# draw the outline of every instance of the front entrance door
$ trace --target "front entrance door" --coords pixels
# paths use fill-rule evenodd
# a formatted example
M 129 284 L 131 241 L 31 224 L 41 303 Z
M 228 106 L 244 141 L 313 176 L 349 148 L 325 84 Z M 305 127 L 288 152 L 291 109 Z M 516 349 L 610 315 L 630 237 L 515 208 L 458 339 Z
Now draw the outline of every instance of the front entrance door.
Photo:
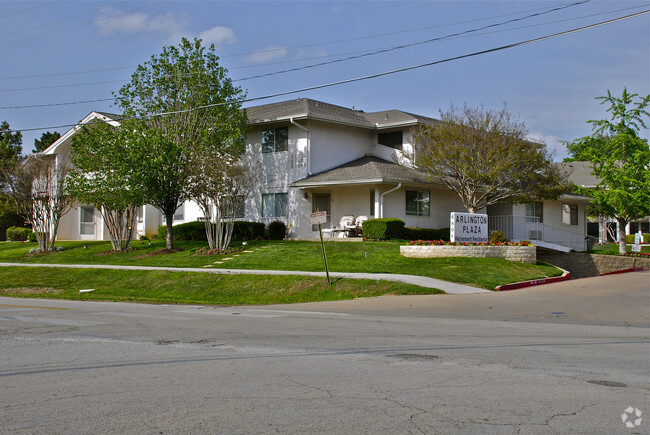
M 330 193 L 312 193 L 312 212 L 321 211 L 327 211 L 327 222 L 321 226 L 324 228 L 331 228 L 331 197 Z M 312 231 L 318 231 L 318 225 L 312 225 Z

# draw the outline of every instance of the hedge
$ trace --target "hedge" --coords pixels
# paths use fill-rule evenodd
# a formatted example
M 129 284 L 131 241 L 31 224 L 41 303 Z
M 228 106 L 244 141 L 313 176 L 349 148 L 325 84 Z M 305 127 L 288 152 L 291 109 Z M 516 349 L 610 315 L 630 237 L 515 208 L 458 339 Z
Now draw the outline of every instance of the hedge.
M 450 228 L 432 229 L 417 228 L 409 227 L 404 227 L 403 238 L 407 240 L 437 240 L 450 241 Z
M 174 236 L 175 240 L 207 241 L 205 230 L 205 223 L 202 221 L 194 221 L 173 226 Z M 232 241 L 243 240 L 252 240 L 258 237 L 264 237 L 265 223 L 241 221 L 234 221 Z M 158 235 L 160 239 L 166 239 L 166 226 L 158 226 Z
M 8 241 L 24 241 L 28 240 L 30 233 L 32 233 L 31 229 L 27 228 L 13 226 L 6 229 L 6 236 Z
M 392 218 L 380 218 L 378 219 L 371 219 L 363 222 L 362 227 L 364 238 L 369 239 L 384 240 L 402 238 L 404 233 L 404 228 L 405 224 L 403 220 Z
M 642 236 L 642 243 L 650 243 L 650 233 L 644 233 Z M 626 235 L 626 243 L 629 244 L 633 244 L 635 240 L 635 236 L 634 234 L 632 235 Z

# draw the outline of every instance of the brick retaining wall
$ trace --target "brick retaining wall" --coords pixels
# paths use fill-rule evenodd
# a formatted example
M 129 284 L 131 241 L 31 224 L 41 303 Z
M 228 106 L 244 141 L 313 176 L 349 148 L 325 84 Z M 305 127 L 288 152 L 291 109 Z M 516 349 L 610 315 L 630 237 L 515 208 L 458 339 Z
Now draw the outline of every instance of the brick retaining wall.
M 534 246 L 467 246 L 445 245 L 409 245 L 400 247 L 400 254 L 406 257 L 417 258 L 459 257 L 488 257 L 503 258 L 512 261 L 536 264 L 536 250 Z
M 646 269 L 650 269 L 650 259 L 610 255 L 606 255 L 579 253 L 563 253 L 537 252 L 537 259 L 554 265 L 564 269 L 570 271 L 572 278 L 581 278 L 599 275 L 638 267 Z

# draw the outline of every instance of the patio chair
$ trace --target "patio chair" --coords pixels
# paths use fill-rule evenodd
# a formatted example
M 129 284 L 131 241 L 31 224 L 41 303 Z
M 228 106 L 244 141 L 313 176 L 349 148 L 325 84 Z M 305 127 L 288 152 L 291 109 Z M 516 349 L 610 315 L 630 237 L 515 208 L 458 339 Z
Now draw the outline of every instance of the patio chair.
M 350 227 L 351 231 L 355 237 L 362 237 L 363 233 L 362 232 L 362 225 L 364 221 L 368 220 L 368 216 L 358 216 L 355 220 L 354 225 Z
M 353 224 L 354 220 L 354 216 L 350 215 L 344 215 L 341 219 L 338 226 L 333 228 L 328 229 L 324 229 L 321 231 L 325 234 L 330 234 L 330 237 L 334 237 L 334 233 L 339 233 L 339 237 L 347 237 L 347 233 L 351 230 L 347 227 L 349 227 Z

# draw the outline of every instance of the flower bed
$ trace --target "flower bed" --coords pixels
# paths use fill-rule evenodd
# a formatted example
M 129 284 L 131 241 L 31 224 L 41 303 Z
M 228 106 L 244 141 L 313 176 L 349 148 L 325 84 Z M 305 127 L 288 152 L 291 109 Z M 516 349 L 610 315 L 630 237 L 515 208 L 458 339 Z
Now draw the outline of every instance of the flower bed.
M 484 257 L 503 258 L 510 261 L 524 262 L 536 264 L 536 248 L 528 243 L 520 243 L 504 242 L 496 244 L 482 244 L 456 243 L 441 241 L 412 241 L 409 245 L 400 247 L 400 254 L 406 257 L 417 258 L 463 257 L 486 258 Z

